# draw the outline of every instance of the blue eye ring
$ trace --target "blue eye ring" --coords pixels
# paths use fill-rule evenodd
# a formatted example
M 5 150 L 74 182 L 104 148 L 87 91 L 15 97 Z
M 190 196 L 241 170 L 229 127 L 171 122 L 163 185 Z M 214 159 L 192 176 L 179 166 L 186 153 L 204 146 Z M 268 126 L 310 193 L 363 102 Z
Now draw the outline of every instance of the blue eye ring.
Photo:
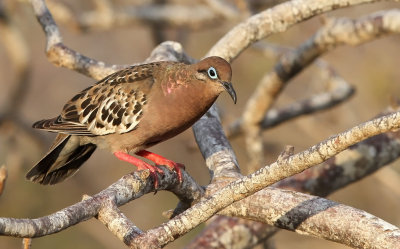
M 218 75 L 216 69 L 214 67 L 210 67 L 207 71 L 208 75 L 211 79 L 218 79 Z

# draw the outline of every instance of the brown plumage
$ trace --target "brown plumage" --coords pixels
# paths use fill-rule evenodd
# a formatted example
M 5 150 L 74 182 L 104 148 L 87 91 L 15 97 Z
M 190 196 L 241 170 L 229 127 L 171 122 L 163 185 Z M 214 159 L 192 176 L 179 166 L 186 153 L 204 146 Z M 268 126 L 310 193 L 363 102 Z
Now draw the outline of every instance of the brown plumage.
M 27 174 L 27 179 L 43 184 L 55 184 L 62 181 L 76 172 L 83 163 L 87 160 L 97 147 L 109 150 L 120 159 L 135 164 L 139 170 L 149 169 L 154 176 L 155 172 L 162 172 L 157 168 L 127 154 L 131 152 L 151 160 L 157 164 L 166 165 L 176 170 L 181 180 L 180 170 L 182 166 L 145 150 L 145 149 L 176 135 L 188 128 L 206 112 L 222 91 L 226 90 L 236 103 L 236 94 L 230 82 L 231 78 L 231 68 L 228 62 L 219 57 L 208 57 L 196 64 L 190 65 L 173 62 L 157 62 L 129 67 L 108 76 L 94 85 L 85 89 L 70 100 L 64 107 L 60 115 L 54 118 L 36 122 L 32 127 L 59 133 L 49 152 Z

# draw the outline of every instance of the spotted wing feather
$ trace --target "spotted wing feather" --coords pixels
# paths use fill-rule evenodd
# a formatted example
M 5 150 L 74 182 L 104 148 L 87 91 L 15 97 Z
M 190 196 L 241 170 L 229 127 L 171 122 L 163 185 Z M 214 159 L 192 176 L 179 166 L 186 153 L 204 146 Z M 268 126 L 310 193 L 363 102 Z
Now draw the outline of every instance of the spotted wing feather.
M 60 116 L 53 119 L 40 121 L 34 124 L 34 128 L 44 129 L 52 131 L 74 135 L 103 135 L 115 133 L 125 133 L 135 129 L 139 123 L 140 119 L 143 114 L 143 107 L 147 102 L 147 98 L 146 94 L 153 84 L 152 70 L 154 66 L 158 66 L 156 62 L 132 67 L 119 71 L 105 78 L 94 85 L 85 89 L 70 100 L 64 107 Z

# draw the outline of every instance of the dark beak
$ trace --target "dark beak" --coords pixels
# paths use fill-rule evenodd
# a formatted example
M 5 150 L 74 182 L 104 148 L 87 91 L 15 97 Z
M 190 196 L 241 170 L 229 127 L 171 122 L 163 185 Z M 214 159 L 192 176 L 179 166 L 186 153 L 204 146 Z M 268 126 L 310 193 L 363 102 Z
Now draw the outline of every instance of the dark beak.
M 233 101 L 236 105 L 237 98 L 236 93 L 231 83 L 230 82 L 220 81 L 220 82 L 224 88 L 229 94 L 233 100 Z

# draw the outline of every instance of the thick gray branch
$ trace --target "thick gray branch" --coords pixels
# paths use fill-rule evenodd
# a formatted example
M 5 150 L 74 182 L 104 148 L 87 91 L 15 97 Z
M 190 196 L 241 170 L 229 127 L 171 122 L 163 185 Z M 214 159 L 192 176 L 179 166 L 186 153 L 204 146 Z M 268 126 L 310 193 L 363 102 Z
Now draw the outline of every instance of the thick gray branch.
M 281 228 L 294 231 L 300 234 L 309 235 L 337 242 L 355 248 L 400 248 L 400 229 L 366 212 L 325 199 L 301 193 L 272 188 L 267 188 L 249 197 L 230 206 L 222 211 L 221 214 L 230 215 L 258 221 Z
M 130 201 L 138 198 L 146 194 L 154 191 L 154 184 L 150 177 L 148 171 L 141 171 L 126 175 L 116 182 L 101 192 L 93 196 L 55 213 L 47 216 L 35 219 L 0 218 L 0 235 L 5 235 L 17 237 L 38 237 L 58 232 L 67 228 L 73 225 L 91 218 L 97 215 L 102 208 L 109 203 L 113 203 L 117 206 L 123 205 Z M 202 192 L 202 190 L 187 173 L 183 171 L 183 183 L 179 184 L 175 173 L 169 170 L 164 167 L 164 175 L 159 182 L 159 189 L 166 189 L 176 193 L 182 201 L 190 202 L 196 200 Z M 118 234 L 119 237 L 122 237 L 129 241 L 130 234 Z M 129 229 L 125 231 L 130 231 L 137 234 L 137 229 Z
M 192 207 L 168 222 L 137 237 L 133 240 L 131 246 L 142 245 L 144 241 L 149 241 L 148 248 L 155 248 L 166 244 L 183 234 L 189 231 L 215 214 L 227 206 L 252 194 L 286 177 L 293 175 L 322 162 L 342 151 L 348 147 L 369 137 L 392 130 L 400 128 L 400 111 L 395 113 L 378 118 L 355 127 L 347 131 L 332 137 L 321 143 L 312 147 L 307 150 L 284 159 L 267 166 L 248 176 L 243 177 L 229 184 L 205 200 L 196 204 Z

